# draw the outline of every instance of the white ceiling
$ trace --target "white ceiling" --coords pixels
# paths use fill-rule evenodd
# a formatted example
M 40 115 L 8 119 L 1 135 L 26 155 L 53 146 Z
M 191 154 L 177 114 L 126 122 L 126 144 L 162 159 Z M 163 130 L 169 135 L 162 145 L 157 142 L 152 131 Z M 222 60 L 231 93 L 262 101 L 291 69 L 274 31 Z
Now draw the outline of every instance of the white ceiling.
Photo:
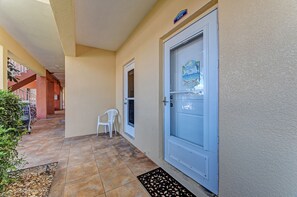
M 144 17 L 156 2 L 158 0 L 75 0 L 76 31 L 76 42 L 79 44 L 103 49 L 115 51 L 119 48 L 128 37 L 138 24 Z
M 58 78 L 64 87 L 65 79 L 64 55 L 55 21 L 49 1 L 50 0 L 0 0 L 0 25 L 15 39 L 38 61 Z M 74 0 L 75 4 L 76 36 L 76 43 L 84 45 L 109 50 L 116 51 L 128 37 L 138 24 L 155 4 L 157 0 Z
M 56 76 L 60 81 L 63 86 L 64 83 L 64 54 L 61 45 L 54 17 L 48 0 L 0 0 L 0 25 L 15 39 L 41 64 Z

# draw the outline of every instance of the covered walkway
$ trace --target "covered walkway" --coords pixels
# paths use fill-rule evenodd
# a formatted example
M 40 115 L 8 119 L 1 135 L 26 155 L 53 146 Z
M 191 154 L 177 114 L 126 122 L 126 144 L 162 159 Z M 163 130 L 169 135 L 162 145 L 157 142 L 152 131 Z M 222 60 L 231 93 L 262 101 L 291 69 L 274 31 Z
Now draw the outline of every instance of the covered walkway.
M 117 196 L 149 196 L 136 177 L 136 176 L 158 167 L 141 152 L 133 146 L 126 140 L 122 136 L 118 135 L 110 139 L 107 135 L 100 135 L 99 137 L 92 135 L 68 139 L 64 139 L 64 112 L 56 112 L 56 114 L 51 116 L 47 119 L 38 121 L 33 125 L 32 134 L 24 136 L 19 148 L 19 153 L 24 154 L 28 163 L 26 167 L 34 166 L 57 161 L 59 162 L 57 171 L 51 189 L 50 196 L 54 197 L 67 196 L 98 196 L 102 197 Z

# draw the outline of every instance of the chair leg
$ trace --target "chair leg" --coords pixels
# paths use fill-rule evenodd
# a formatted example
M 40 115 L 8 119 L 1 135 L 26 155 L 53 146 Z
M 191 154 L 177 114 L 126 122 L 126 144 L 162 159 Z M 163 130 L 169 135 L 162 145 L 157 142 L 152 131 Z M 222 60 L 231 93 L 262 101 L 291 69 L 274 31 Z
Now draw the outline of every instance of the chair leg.
M 109 126 L 110 139 L 111 137 L 112 139 L 112 132 L 113 128 L 111 123 Z
M 117 123 L 114 123 L 115 136 L 117 133 Z
M 99 125 L 97 123 L 97 137 L 98 135 Z
M 31 127 L 30 124 L 31 126 L 31 121 L 29 121 L 28 128 L 28 132 L 31 132 Z

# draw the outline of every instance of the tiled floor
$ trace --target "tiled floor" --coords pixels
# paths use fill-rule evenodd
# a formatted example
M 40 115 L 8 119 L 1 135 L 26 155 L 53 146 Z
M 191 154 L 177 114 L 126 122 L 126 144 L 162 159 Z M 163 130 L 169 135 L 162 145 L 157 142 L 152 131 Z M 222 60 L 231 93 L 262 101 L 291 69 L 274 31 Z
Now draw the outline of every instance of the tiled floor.
M 94 135 L 68 139 L 64 139 L 64 115 L 62 111 L 44 120 L 40 120 L 34 124 L 32 134 L 24 136 L 19 148 L 19 152 L 25 155 L 28 162 L 27 167 L 43 164 L 56 161 L 59 161 L 58 167 L 50 193 L 50 197 L 58 197 L 62 196 L 69 197 L 111 197 L 115 196 L 124 197 L 140 197 L 149 195 L 137 179 L 136 176 L 151 170 L 157 167 L 153 162 L 121 136 L 119 135 L 110 138 L 106 135 L 98 136 Z

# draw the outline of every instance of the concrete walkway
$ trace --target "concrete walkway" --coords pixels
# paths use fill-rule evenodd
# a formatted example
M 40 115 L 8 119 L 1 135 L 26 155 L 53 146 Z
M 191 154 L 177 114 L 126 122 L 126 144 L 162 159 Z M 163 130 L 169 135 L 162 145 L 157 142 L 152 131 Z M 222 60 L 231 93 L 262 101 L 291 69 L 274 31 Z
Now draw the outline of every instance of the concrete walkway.
M 64 131 L 65 127 L 64 120 L 64 112 L 59 112 L 45 120 L 39 120 L 34 124 L 31 135 L 25 135 L 18 149 L 20 154 L 24 154 L 28 163 L 26 167 L 34 166 L 57 161 L 59 162 L 57 171 L 51 188 L 50 197 L 83 197 L 104 197 L 123 196 L 131 197 L 136 196 L 140 197 L 149 195 L 137 179 L 136 176 L 158 167 L 149 159 L 120 135 L 110 138 L 106 135 L 95 136 L 95 135 L 79 137 L 68 139 L 64 139 Z

